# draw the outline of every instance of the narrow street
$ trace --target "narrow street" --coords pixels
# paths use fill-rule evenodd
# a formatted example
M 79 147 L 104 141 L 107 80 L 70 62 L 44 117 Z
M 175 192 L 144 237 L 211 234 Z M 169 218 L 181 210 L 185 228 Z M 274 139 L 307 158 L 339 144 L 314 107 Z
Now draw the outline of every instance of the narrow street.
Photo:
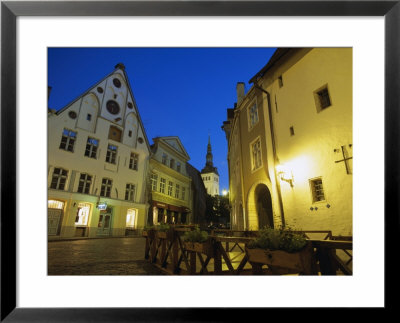
M 141 237 L 132 237 L 127 238 L 114 238 L 92 239 L 54 241 L 48 242 L 48 275 L 163 275 L 163 273 L 144 259 L 144 253 L 145 239 Z

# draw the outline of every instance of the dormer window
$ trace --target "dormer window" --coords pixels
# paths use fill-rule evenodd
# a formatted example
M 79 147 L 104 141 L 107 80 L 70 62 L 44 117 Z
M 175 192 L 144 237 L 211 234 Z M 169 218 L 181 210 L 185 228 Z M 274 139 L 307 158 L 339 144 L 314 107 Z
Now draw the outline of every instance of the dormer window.
M 162 155 L 162 164 L 166 165 L 167 163 L 167 156 L 164 152 Z

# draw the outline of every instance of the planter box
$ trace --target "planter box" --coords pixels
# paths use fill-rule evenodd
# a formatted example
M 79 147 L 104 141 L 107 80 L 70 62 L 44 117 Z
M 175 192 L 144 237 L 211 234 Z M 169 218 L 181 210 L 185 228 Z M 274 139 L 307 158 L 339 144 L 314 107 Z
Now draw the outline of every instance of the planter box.
M 275 268 L 282 268 L 296 271 L 297 272 L 307 274 L 317 274 L 315 269 L 316 267 L 315 258 L 313 253 L 313 249 L 309 243 L 304 249 L 298 252 L 293 253 L 289 253 L 285 251 L 279 250 L 251 249 L 246 248 L 246 253 L 248 257 L 248 261 L 251 263 L 265 264 L 272 269 Z
M 143 237 L 147 237 L 151 239 L 153 239 L 155 236 L 155 230 L 148 230 L 146 231 L 142 231 L 142 235 Z
M 165 239 L 172 240 L 174 237 L 174 230 L 170 230 L 166 231 L 155 231 L 155 234 L 158 239 Z
M 190 242 L 186 241 L 182 244 L 184 244 L 184 249 L 188 251 L 197 252 L 202 253 L 207 255 L 211 255 L 213 254 L 213 250 L 211 242 L 205 241 L 207 242 L 198 243 L 200 242 Z

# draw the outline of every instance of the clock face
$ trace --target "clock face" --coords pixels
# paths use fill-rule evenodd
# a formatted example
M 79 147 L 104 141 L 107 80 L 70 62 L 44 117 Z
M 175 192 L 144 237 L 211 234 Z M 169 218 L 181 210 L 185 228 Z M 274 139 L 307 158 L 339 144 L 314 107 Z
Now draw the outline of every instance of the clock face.
M 112 100 L 111 100 L 107 102 L 106 107 L 109 113 L 113 114 L 114 115 L 118 114 L 120 110 L 120 108 L 117 102 Z

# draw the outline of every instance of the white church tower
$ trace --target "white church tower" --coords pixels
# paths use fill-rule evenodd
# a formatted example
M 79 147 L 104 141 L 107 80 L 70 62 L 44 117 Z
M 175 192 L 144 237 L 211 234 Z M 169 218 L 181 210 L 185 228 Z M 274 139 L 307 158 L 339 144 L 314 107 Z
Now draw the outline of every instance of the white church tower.
M 207 191 L 207 194 L 214 196 L 215 195 L 219 195 L 219 175 L 216 167 L 213 166 L 213 158 L 210 140 L 210 136 L 209 138 L 207 148 L 206 163 L 205 167 L 202 169 L 201 174 L 205 187 Z

